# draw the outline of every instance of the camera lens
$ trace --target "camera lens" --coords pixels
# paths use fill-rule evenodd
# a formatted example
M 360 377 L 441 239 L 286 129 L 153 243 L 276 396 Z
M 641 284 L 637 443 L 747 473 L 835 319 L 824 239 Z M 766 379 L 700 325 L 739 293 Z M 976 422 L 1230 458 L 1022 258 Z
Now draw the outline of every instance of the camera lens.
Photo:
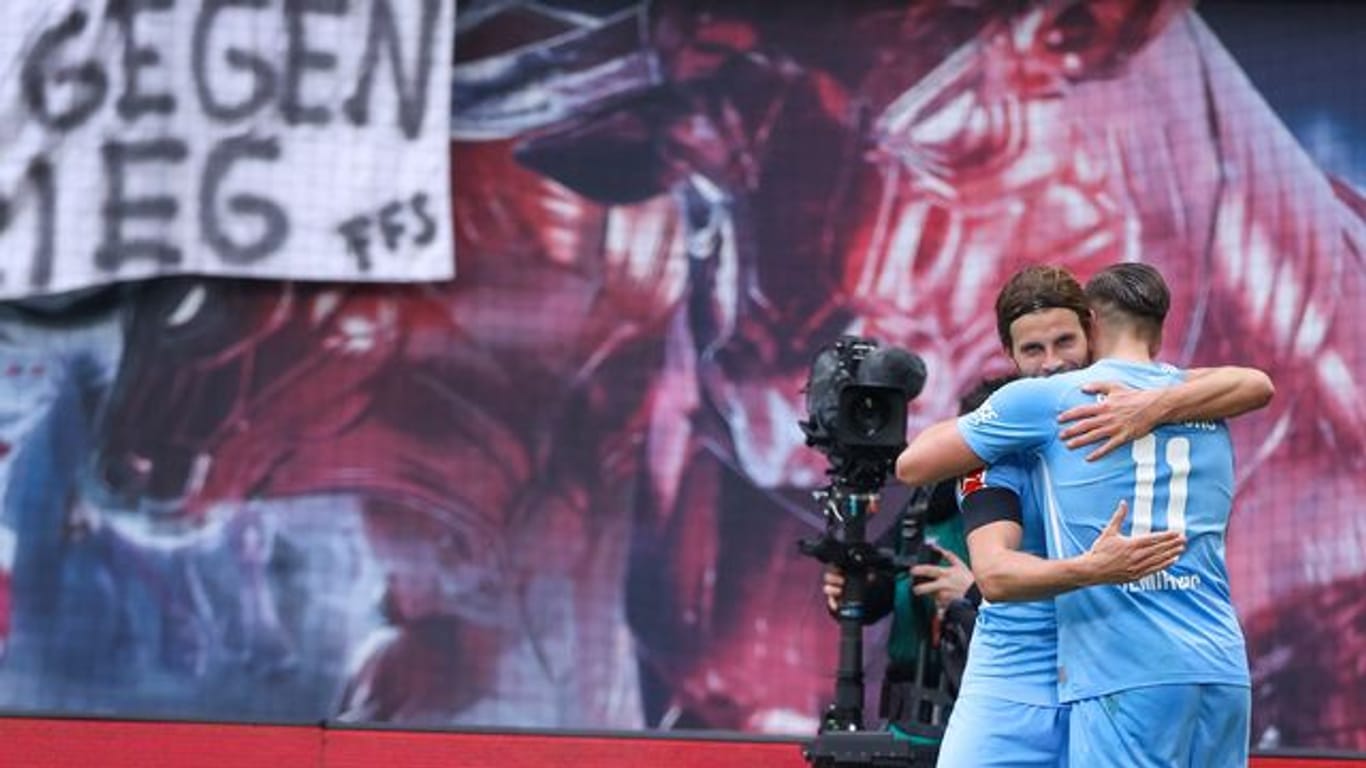
M 889 404 L 885 398 L 880 398 L 865 394 L 856 399 L 850 413 L 853 429 L 863 437 L 872 438 L 879 434 L 887 425 L 890 417 Z

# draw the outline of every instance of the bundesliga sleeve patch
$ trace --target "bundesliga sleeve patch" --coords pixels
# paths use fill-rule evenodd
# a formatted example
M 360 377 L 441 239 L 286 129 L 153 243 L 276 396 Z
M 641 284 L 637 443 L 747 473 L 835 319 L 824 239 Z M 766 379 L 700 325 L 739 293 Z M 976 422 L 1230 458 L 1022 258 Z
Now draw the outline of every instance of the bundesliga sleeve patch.
M 986 487 L 985 476 L 986 468 L 982 468 L 960 478 L 958 482 L 958 495 L 960 499 L 965 498 L 972 493 Z

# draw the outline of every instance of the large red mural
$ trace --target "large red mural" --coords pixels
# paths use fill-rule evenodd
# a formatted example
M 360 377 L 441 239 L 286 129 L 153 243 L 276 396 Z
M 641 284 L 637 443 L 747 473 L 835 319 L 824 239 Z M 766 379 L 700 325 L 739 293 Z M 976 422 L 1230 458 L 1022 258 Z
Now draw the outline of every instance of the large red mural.
M 1235 423 L 1240 487 L 1228 544 L 1234 595 L 1247 628 L 1255 682 L 1255 743 L 1366 749 L 1358 691 L 1366 528 L 1359 516 L 1364 411 L 1354 382 L 1366 365 L 1359 331 L 1366 205 L 1353 177 L 1320 167 L 1196 10 L 1177 2 L 785 4 L 623 0 L 613 3 L 472 3 L 459 9 L 451 154 L 459 274 L 451 284 L 394 288 L 175 279 L 127 286 L 60 304 L 9 305 L 0 342 L 0 470 L 3 474 L 0 705 L 20 709 L 252 719 L 338 719 L 399 724 L 812 731 L 830 692 L 837 634 L 819 598 L 818 569 L 794 544 L 822 524 L 809 492 L 823 483 L 824 458 L 802 444 L 803 384 L 814 352 L 843 333 L 872 336 L 921 354 L 930 379 L 911 409 L 911 430 L 954 412 L 958 396 L 985 374 L 1005 370 L 990 308 L 1001 283 L 1026 263 L 1062 263 L 1082 277 L 1119 259 L 1154 263 L 1176 291 L 1162 358 L 1177 365 L 1246 364 L 1270 371 L 1279 389 L 1272 407 Z

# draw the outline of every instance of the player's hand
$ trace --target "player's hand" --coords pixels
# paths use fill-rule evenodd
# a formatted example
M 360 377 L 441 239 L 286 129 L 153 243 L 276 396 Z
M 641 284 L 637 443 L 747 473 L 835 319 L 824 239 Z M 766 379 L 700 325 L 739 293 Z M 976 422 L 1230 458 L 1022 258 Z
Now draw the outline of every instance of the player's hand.
M 1085 556 L 1090 568 L 1090 584 L 1115 584 L 1131 582 L 1165 569 L 1175 564 L 1185 549 L 1186 542 L 1184 534 L 1172 531 L 1126 536 L 1121 533 L 1121 526 L 1128 512 L 1127 503 L 1121 500 L 1110 521 Z
M 845 584 L 845 579 L 843 574 L 839 569 L 831 567 L 826 569 L 823 573 L 823 581 L 822 590 L 826 598 L 828 610 L 833 613 L 838 610 L 839 601 L 842 597 Z
M 914 583 L 912 592 L 917 595 L 931 596 L 940 612 L 945 610 L 952 601 L 963 597 L 975 581 L 972 572 L 968 567 L 955 553 L 929 543 L 948 563 L 947 565 L 917 564 L 910 569 L 911 575 L 925 580 Z
M 1058 416 L 1059 423 L 1068 424 L 1059 434 L 1069 448 L 1077 448 L 1103 441 L 1102 445 L 1087 455 L 1088 462 L 1099 459 L 1126 443 L 1150 433 L 1160 422 L 1160 409 L 1158 405 L 1162 390 L 1136 390 L 1119 383 L 1107 381 L 1083 384 L 1083 392 L 1105 395 L 1096 403 L 1073 407 Z

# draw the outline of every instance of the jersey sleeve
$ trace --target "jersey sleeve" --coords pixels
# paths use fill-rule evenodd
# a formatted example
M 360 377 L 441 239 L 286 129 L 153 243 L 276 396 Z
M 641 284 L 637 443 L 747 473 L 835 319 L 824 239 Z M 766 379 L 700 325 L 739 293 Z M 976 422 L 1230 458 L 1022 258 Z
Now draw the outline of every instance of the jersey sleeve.
M 962 515 L 965 532 L 970 532 L 993 522 L 1008 521 L 1023 525 L 1021 498 L 1024 492 L 1027 474 L 1023 466 L 1008 458 L 996 464 L 978 470 L 958 480 L 958 504 Z
M 957 484 L 957 496 L 960 507 L 967 498 L 979 491 L 990 489 L 1003 489 L 1021 495 L 1027 481 L 1027 473 L 1022 465 L 1010 457 L 992 465 L 982 468 L 960 478 Z
M 957 424 L 958 430 L 972 451 L 988 465 L 995 464 L 1005 457 L 1016 453 L 1027 454 L 1042 447 L 1057 434 L 1059 427 L 1057 422 L 1059 389 L 1055 380 L 1039 378 L 1015 381 L 998 390 L 978 409 L 959 418 Z

